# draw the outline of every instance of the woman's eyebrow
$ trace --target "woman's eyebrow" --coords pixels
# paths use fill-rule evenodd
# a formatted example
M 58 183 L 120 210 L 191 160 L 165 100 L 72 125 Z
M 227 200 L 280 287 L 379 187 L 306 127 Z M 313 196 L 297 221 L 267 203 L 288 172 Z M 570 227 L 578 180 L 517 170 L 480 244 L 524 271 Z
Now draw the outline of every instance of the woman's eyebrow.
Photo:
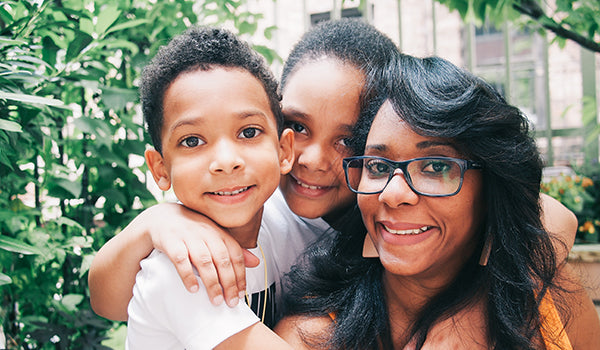
M 416 147 L 419 149 L 424 149 L 439 146 L 452 147 L 450 148 L 455 149 L 454 145 L 451 143 L 447 141 L 435 140 L 426 140 L 428 141 L 424 141 L 417 143 Z
M 389 148 L 384 144 L 374 144 L 372 145 L 367 145 L 365 148 L 365 154 L 367 151 L 384 152 Z

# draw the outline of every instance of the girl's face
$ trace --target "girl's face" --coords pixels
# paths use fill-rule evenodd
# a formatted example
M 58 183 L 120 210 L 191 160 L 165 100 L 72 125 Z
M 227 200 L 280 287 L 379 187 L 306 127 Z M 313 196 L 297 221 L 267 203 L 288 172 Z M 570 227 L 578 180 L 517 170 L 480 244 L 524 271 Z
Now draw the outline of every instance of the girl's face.
M 364 83 L 363 73 L 350 65 L 341 64 L 337 59 L 325 57 L 308 63 L 302 63 L 290 77 L 283 91 L 282 107 L 287 127 L 293 128 L 295 139 L 294 147 L 295 161 L 292 171 L 281 179 L 280 187 L 291 210 L 298 215 L 309 218 L 335 216 L 337 212 L 345 208 L 355 201 L 355 196 L 346 186 L 341 159 L 352 154 L 346 144 L 347 140 L 352 136 L 352 129 L 358 118 L 360 109 L 359 100 Z
M 415 276 L 421 281 L 428 280 L 441 287 L 456 275 L 459 269 L 472 254 L 478 242 L 478 230 L 481 222 L 483 202 L 482 195 L 482 176 L 480 170 L 467 170 L 464 174 L 464 181 L 460 192 L 453 196 L 445 197 L 431 197 L 415 194 L 407 184 L 401 171 L 397 170 L 381 194 L 358 195 L 358 203 L 366 226 L 388 275 Z M 375 118 L 367 139 L 365 155 L 383 157 L 395 161 L 404 161 L 420 157 L 432 157 L 436 156 L 466 159 L 447 139 L 420 136 L 413 131 L 394 111 L 389 102 L 385 102 Z M 427 172 L 440 170 L 439 164 L 432 164 L 422 171 Z

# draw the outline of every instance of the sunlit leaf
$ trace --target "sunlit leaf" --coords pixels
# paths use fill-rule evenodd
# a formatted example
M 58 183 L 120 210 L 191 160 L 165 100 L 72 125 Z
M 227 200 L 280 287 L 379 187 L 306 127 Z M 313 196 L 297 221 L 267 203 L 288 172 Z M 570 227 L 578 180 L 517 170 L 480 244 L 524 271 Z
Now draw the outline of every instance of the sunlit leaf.
M 16 46 L 21 45 L 26 45 L 27 43 L 27 41 L 20 39 L 14 39 L 3 36 L 0 36 L 0 45 L 4 46 L 7 45 L 12 45 Z
M 135 27 L 150 22 L 146 19 L 136 19 L 138 20 L 134 20 L 117 24 L 111 27 L 106 31 L 106 35 L 107 34 L 118 31 Z
M 107 30 L 119 17 L 121 13 L 116 4 L 113 4 L 102 7 L 97 19 L 96 31 L 99 35 L 103 36 Z
M 0 99 L 4 99 L 17 101 L 25 103 L 34 104 L 39 104 L 53 106 L 60 106 L 64 105 L 62 101 L 56 99 L 43 97 L 32 95 L 0 91 Z
M 4 119 L 0 119 L 0 129 L 7 131 L 14 132 L 22 132 L 22 127 L 18 123 L 11 121 L 6 120 Z
M 0 273 L 0 286 L 3 285 L 10 284 L 12 283 L 12 279 L 8 276 L 2 273 Z
M 39 254 L 41 253 L 38 248 L 25 243 L 22 241 L 8 236 L 0 235 L 0 249 L 2 249 L 16 253 L 24 254 L 26 255 Z
M 77 309 L 77 305 L 81 303 L 83 301 L 84 297 L 83 295 L 79 294 L 68 294 L 64 296 L 63 297 L 60 302 L 67 310 L 72 311 L 76 311 Z

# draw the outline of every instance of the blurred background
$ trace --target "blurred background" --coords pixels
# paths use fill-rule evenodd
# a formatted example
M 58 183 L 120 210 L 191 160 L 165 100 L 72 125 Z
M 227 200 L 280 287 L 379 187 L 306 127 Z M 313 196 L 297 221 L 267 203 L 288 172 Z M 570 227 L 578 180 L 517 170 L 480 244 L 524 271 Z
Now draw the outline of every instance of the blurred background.
M 193 24 L 224 25 L 252 44 L 268 61 L 277 77 L 292 46 L 310 26 L 329 18 L 358 17 L 382 30 L 406 53 L 417 56 L 439 55 L 491 82 L 511 103 L 522 109 L 531 122 L 547 167 L 541 191 L 554 196 L 577 214 L 579 225 L 576 243 L 569 260 L 580 269 L 586 286 L 599 303 L 600 253 L 598 234 L 600 227 L 600 186 L 598 104 L 600 93 L 600 2 L 593 0 L 572 1 L 566 0 L 231 0 L 51 0 L 0 1 L 0 320 L 0 349 L 122 349 L 126 326 L 97 317 L 90 309 L 86 273 L 96 251 L 143 209 L 165 198 L 148 175 L 142 156 L 147 143 L 138 102 L 137 87 L 140 71 L 161 45 Z

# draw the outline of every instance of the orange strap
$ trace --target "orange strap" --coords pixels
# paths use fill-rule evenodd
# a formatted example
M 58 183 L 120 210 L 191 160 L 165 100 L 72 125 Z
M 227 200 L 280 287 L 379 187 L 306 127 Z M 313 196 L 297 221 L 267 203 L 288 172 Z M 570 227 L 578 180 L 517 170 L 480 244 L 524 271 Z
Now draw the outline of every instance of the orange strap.
M 547 350 L 571 350 L 573 349 L 569 339 L 554 303 L 551 293 L 547 292 L 540 304 L 539 310 L 542 318 L 542 326 L 541 333 Z

